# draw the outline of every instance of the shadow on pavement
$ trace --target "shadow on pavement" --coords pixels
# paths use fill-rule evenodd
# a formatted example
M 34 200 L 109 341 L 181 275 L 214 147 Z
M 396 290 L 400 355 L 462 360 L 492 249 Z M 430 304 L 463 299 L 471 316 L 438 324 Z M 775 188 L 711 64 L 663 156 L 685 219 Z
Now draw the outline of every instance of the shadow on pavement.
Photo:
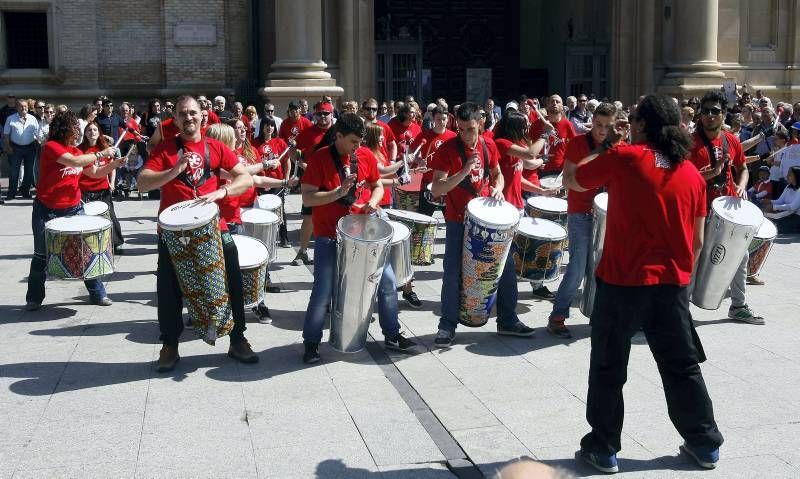
M 0 324 L 25 323 L 30 323 L 59 320 L 75 316 L 77 314 L 77 310 L 63 307 L 67 305 L 49 306 L 45 305 L 40 310 L 31 312 L 25 312 L 23 305 L 0 305 Z M 79 305 L 84 303 L 75 303 Z
M 338 478 L 399 479 L 438 477 L 454 477 L 445 470 L 432 469 L 428 467 L 420 466 L 413 469 L 408 469 L 393 471 L 384 471 L 380 472 L 372 471 L 360 468 L 353 468 L 349 467 L 340 459 L 330 459 L 322 461 L 318 464 L 315 472 L 317 478 L 323 479 Z

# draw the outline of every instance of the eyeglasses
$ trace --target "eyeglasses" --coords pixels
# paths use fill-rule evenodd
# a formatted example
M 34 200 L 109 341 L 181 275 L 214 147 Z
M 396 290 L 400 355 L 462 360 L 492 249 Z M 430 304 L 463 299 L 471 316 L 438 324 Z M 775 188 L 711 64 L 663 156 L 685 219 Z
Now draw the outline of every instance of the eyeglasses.
M 172 104 L 168 103 L 164 106 L 167 108 L 172 108 L 175 106 Z
M 331 115 L 331 113 L 326 111 L 322 111 L 324 112 L 316 112 L 315 114 L 319 116 L 327 116 Z
M 587 99 L 579 99 L 578 102 L 582 103 L 587 102 Z
M 367 111 L 378 111 L 378 108 L 376 107 L 365 107 L 364 110 Z
M 43 113 L 50 114 L 54 114 L 54 111 L 52 110 L 47 110 Z
M 34 108 L 41 109 L 45 108 L 45 105 L 36 105 L 36 107 Z
M 714 107 L 710 108 L 701 108 L 700 111 L 702 115 L 718 116 L 722 113 L 722 109 L 717 107 Z
M 273 113 L 274 111 L 274 109 L 267 109 L 269 110 L 265 110 L 265 112 L 269 113 Z

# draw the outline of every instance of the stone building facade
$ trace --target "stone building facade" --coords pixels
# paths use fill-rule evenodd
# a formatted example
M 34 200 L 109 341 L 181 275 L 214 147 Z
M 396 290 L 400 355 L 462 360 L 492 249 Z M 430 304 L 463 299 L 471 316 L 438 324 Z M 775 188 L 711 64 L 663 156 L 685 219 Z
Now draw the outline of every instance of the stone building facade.
M 102 93 L 117 99 L 143 100 L 153 96 L 174 96 L 180 93 L 226 94 L 254 102 L 267 94 L 281 111 L 290 98 L 327 96 L 353 98 L 384 97 L 388 73 L 383 68 L 383 45 L 419 39 L 419 57 L 413 81 L 420 94 L 449 96 L 456 103 L 469 94 L 471 69 L 491 84 L 494 95 L 504 100 L 520 93 L 543 95 L 551 91 L 592 93 L 632 103 L 640 93 L 659 91 L 682 97 L 719 87 L 725 78 L 763 90 L 774 99 L 800 99 L 800 0 L 575 0 L 552 2 L 545 0 L 502 0 L 494 2 L 459 0 L 0 0 L 0 94 L 8 90 L 22 97 L 36 97 L 76 105 Z

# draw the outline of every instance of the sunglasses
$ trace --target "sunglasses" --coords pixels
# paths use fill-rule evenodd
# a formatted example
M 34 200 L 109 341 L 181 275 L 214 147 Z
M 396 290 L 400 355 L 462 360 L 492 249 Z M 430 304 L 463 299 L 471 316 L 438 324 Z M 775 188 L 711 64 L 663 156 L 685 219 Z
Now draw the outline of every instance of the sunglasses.
M 172 104 L 166 104 L 165 107 L 168 108 L 172 108 L 175 106 Z
M 34 108 L 41 109 L 45 108 L 45 105 L 36 105 L 36 107 Z
M 316 112 L 316 115 L 321 116 L 327 116 L 331 115 L 331 113 L 326 111 L 322 111 L 324 112 Z
M 378 108 L 376 107 L 365 107 L 367 108 L 363 108 L 367 111 L 378 111 Z
M 276 110 L 272 109 L 267 109 L 269 110 L 266 110 L 264 111 L 268 113 L 272 113 Z
M 700 112 L 701 112 L 702 115 L 706 115 L 717 116 L 721 114 L 723 110 L 717 107 L 712 107 L 714 108 L 701 108 Z

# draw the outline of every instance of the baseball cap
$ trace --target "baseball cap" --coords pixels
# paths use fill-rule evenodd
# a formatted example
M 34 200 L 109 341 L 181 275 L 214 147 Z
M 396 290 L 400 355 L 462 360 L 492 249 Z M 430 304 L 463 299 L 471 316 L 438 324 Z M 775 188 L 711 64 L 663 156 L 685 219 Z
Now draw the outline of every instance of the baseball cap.
M 518 110 L 518 103 L 514 101 L 509 101 L 505 106 L 505 110 L 511 109 L 516 110 Z
M 333 107 L 331 103 L 325 102 L 321 102 L 316 105 L 315 109 L 315 113 L 320 112 L 327 112 L 332 113 L 333 111 Z
M 288 109 L 300 109 L 301 107 L 299 102 L 294 100 L 291 100 L 288 105 Z
M 769 173 L 770 172 L 770 168 L 768 166 L 764 165 L 763 165 L 759 167 L 759 172 L 761 172 L 761 171 Z

